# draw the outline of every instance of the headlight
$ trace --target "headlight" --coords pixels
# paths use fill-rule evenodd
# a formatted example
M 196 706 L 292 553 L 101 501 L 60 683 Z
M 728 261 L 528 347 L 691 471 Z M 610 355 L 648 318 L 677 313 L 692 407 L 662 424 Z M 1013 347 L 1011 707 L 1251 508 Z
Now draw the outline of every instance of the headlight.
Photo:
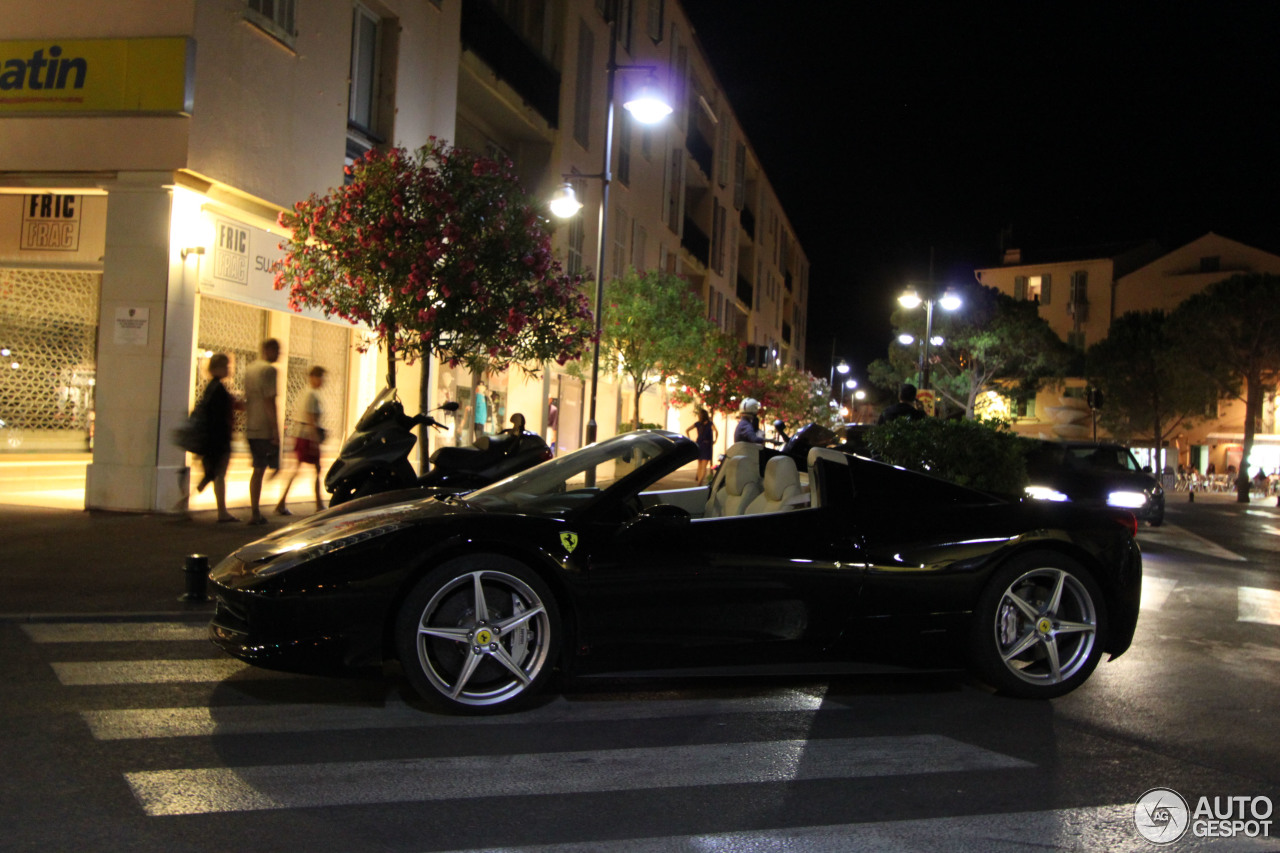
M 1070 498 L 1066 494 L 1046 486 L 1026 486 L 1025 492 L 1029 498 L 1037 500 L 1044 500 L 1058 502 L 1069 502 Z
M 1130 509 L 1136 509 L 1144 507 L 1148 500 L 1147 496 L 1144 492 L 1128 491 L 1115 491 L 1108 494 L 1107 503 L 1109 506 Z
M 391 523 L 354 532 L 321 542 L 299 544 L 297 549 L 283 552 L 274 558 L 257 566 L 250 567 L 250 572 L 255 576 L 261 578 L 273 576 L 301 564 L 340 550 L 387 534 L 403 527 L 404 523 Z

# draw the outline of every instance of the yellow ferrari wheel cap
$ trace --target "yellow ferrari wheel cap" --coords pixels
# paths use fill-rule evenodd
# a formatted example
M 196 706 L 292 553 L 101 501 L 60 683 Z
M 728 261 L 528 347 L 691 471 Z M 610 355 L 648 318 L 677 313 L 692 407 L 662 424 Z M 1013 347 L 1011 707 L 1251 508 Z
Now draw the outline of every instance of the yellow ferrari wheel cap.
M 491 643 L 493 639 L 492 633 L 487 629 L 482 629 L 476 634 L 475 639 L 476 643 L 480 645 L 487 645 Z

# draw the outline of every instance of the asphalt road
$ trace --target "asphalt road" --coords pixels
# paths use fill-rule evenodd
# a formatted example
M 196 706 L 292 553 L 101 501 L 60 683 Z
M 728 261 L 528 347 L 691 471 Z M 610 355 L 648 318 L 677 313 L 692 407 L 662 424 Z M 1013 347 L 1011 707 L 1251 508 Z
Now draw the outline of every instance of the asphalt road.
M 502 851 L 957 850 L 1156 850 L 1134 827 L 1135 802 L 1151 788 L 1172 788 L 1194 808 L 1200 797 L 1280 797 L 1280 557 L 1280 509 L 1171 497 L 1167 527 L 1141 531 L 1146 567 L 1143 613 L 1132 651 L 1101 666 L 1084 688 L 1053 702 L 1025 702 L 996 697 L 963 675 L 916 674 L 675 682 L 575 682 L 526 713 L 477 719 L 442 716 L 424 711 L 393 667 L 383 680 L 347 682 L 254 670 L 222 656 L 205 641 L 198 613 L 134 621 L 65 619 L 0 622 L 0 757 L 0 847 L 5 850 L 258 851 Z M 1168 850 L 1280 850 L 1280 814 L 1266 838 L 1195 838 L 1190 832 Z

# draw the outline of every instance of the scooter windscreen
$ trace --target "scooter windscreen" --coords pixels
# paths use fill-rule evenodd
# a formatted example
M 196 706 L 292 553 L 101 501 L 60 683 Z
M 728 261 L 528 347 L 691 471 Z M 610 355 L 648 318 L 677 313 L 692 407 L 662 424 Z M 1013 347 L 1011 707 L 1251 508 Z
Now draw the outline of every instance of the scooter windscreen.
M 396 388 L 386 387 L 373 400 L 361 416 L 355 427 L 355 432 L 367 430 L 388 417 L 392 413 L 389 409 L 401 410 L 397 397 Z

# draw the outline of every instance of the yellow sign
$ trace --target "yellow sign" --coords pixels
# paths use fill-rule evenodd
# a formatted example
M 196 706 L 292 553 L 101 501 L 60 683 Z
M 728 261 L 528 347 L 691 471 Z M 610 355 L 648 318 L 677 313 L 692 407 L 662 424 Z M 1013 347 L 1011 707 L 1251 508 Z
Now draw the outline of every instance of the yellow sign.
M 135 113 L 190 113 L 193 105 L 195 41 L 190 38 L 164 38 L 22 41 L 0 41 L 0 115 L 31 114 Z

